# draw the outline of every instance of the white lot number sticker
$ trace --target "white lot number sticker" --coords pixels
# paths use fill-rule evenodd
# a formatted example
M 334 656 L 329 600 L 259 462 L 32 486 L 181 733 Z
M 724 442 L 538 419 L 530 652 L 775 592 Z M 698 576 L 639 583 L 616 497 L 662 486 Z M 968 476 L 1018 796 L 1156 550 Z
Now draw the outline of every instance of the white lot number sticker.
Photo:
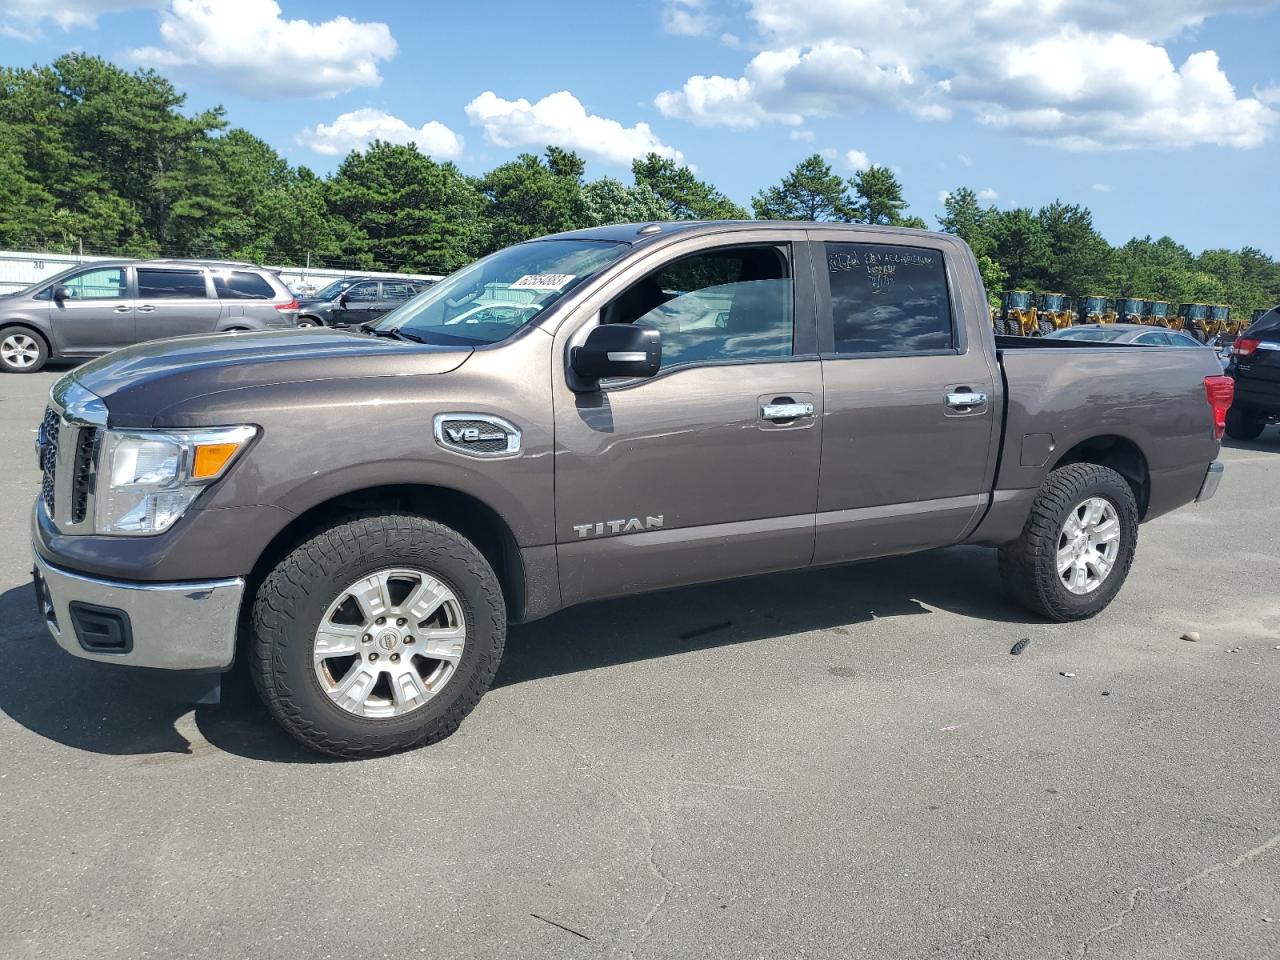
M 563 274 L 539 274 L 537 275 L 525 275 L 510 285 L 509 289 L 554 290 L 559 290 L 574 279 L 575 275 Z

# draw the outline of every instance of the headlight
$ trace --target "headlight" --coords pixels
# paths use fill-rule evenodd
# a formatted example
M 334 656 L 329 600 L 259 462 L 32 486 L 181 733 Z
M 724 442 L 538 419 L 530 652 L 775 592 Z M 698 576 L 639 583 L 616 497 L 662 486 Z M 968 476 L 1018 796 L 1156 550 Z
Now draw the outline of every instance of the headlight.
M 258 431 L 253 425 L 189 430 L 107 430 L 103 436 L 98 483 L 95 527 L 98 534 L 153 535 L 165 531 L 177 521 L 205 487 L 222 476 Z

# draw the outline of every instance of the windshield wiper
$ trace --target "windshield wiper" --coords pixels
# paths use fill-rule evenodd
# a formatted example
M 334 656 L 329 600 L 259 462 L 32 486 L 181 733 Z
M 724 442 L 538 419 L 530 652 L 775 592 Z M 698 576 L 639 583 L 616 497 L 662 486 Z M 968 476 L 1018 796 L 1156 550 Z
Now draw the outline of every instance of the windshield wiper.
M 379 328 L 366 323 L 360 328 L 373 336 L 390 338 L 422 344 L 428 343 L 425 339 L 415 334 L 406 332 L 398 328 Z

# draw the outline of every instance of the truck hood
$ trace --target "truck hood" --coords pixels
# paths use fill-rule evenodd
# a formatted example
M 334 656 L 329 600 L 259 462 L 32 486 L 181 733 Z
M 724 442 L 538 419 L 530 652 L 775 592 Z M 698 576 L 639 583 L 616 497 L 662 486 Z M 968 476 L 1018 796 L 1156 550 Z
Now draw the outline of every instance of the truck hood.
M 149 342 L 122 349 L 85 364 L 68 375 L 106 402 L 111 426 L 139 427 L 152 425 L 157 413 L 168 407 L 219 392 L 259 386 L 330 379 L 439 374 L 457 369 L 473 353 L 469 347 L 421 345 L 342 330 L 320 329 L 204 335 Z

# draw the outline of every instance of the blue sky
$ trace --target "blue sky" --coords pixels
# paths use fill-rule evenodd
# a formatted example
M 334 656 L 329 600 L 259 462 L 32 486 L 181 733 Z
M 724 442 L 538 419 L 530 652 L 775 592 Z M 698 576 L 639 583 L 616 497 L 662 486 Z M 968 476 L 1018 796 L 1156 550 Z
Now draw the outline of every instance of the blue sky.
M 192 109 L 222 103 L 230 121 L 264 138 L 294 162 L 327 172 L 368 136 L 413 140 L 473 173 L 556 140 L 588 157 L 588 174 L 628 178 L 628 156 L 654 148 L 682 160 L 742 203 L 811 152 L 824 151 L 843 175 L 870 161 L 897 169 L 913 211 L 935 224 L 943 192 L 963 184 L 984 192 L 998 205 L 1039 205 L 1057 198 L 1087 204 L 1110 241 L 1167 233 L 1193 248 L 1254 245 L 1280 257 L 1280 57 L 1280 3 L 1264 0 L 1029 0 L 1013 13 L 1002 0 L 658 0 L 651 2 L 453 3 L 268 0 L 0 0 L 0 57 L 11 66 L 46 61 L 72 48 L 100 54 L 126 66 L 154 65 L 186 92 Z

